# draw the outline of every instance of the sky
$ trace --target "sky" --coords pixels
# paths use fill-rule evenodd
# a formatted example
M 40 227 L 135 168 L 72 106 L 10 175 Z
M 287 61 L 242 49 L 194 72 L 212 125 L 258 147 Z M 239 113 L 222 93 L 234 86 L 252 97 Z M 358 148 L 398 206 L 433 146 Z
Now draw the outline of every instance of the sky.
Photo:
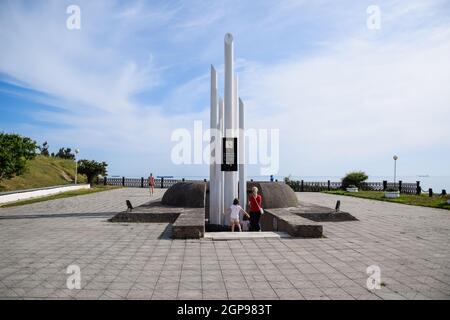
M 209 175 L 207 164 L 175 164 L 171 159 L 172 133 L 181 127 L 193 133 L 195 121 L 203 121 L 205 127 L 209 126 L 210 64 L 219 70 L 219 88 L 223 97 L 224 34 L 233 33 L 240 96 L 246 105 L 246 128 L 279 129 L 279 170 L 273 174 L 280 176 L 342 176 L 351 170 L 363 170 L 372 176 L 386 176 L 392 173 L 394 153 L 399 156 L 397 166 L 399 175 L 425 174 L 450 177 L 450 1 L 316 1 L 290 0 L 232 1 L 15 1 L 0 0 L 0 131 L 17 133 L 31 137 L 41 144 L 47 140 L 52 153 L 63 147 L 80 148 L 79 158 L 108 162 L 109 175 L 140 177 L 150 174 L 192 177 Z M 80 8 L 80 29 L 67 29 L 67 7 L 74 4 Z M 379 29 L 369 28 L 367 22 L 371 15 L 366 9 L 375 4 L 380 10 Z M 248 175 L 259 175 L 261 165 L 250 165 Z

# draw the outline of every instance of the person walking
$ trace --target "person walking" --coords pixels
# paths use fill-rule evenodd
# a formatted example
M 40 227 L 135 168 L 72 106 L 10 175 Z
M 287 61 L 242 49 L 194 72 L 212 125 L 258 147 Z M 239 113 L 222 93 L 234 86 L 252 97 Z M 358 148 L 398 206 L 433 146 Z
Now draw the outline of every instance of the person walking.
M 261 231 L 260 224 L 260 219 L 262 212 L 263 214 L 262 203 L 262 199 L 261 195 L 258 194 L 258 189 L 255 185 L 253 188 L 252 186 L 252 193 L 250 197 L 249 196 L 250 218 L 250 231 Z
M 150 192 L 150 196 L 153 196 L 154 192 L 155 180 L 151 172 L 150 175 L 148 179 L 149 190 Z

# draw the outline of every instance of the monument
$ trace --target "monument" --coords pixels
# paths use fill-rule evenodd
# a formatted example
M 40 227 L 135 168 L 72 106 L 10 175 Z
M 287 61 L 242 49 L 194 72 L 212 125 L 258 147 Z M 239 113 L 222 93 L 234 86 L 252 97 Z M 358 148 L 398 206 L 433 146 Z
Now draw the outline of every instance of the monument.
M 225 217 L 225 209 L 233 203 L 234 198 L 239 198 L 242 205 L 245 206 L 247 188 L 245 170 L 244 115 L 244 102 L 239 98 L 238 89 L 238 80 L 234 70 L 234 42 L 233 37 L 230 33 L 226 33 L 224 41 L 224 100 L 218 94 L 218 76 L 215 68 L 211 65 L 211 108 L 210 112 L 211 144 L 209 214 L 210 219 L 209 223 L 215 225 L 228 225 L 229 221 Z
M 120 212 L 108 221 L 115 222 L 164 222 L 172 224 L 172 239 L 195 239 L 202 238 L 206 231 L 228 231 L 229 221 L 224 212 L 233 202 L 234 198 L 239 198 L 241 204 L 245 209 L 247 202 L 247 192 L 255 185 L 261 194 L 264 213 L 261 218 L 262 231 L 271 231 L 284 232 L 293 237 L 315 238 L 322 237 L 323 228 L 320 221 L 340 221 L 351 218 L 348 214 L 324 207 L 298 202 L 297 195 L 288 185 L 282 182 L 266 181 L 253 181 L 247 182 L 245 160 L 245 114 L 244 104 L 238 93 L 238 79 L 234 71 L 233 36 L 226 33 L 224 44 L 225 61 L 224 70 L 224 99 L 218 95 L 218 73 L 211 64 L 210 124 L 211 134 L 210 147 L 211 151 L 209 191 L 207 181 L 183 181 L 173 184 L 164 194 L 161 200 L 151 201 L 135 208 L 130 212 Z

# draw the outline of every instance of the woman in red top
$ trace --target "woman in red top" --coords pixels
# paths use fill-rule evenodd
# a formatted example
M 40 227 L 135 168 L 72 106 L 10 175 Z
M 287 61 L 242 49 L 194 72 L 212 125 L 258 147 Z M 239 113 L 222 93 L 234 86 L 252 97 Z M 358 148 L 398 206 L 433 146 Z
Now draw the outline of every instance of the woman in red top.
M 250 216 L 250 231 L 261 231 L 259 220 L 260 222 L 260 220 L 262 208 L 262 198 L 258 193 L 258 188 L 254 186 L 252 189 L 252 193 L 249 198 Z

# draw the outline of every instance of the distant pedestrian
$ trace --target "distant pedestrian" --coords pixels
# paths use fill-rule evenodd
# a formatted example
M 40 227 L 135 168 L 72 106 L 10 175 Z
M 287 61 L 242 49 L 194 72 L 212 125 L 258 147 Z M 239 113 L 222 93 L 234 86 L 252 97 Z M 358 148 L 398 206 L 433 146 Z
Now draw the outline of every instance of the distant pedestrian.
M 252 193 L 250 197 L 249 196 L 250 218 L 250 231 L 261 231 L 260 222 L 261 215 L 263 214 L 262 203 L 262 199 L 261 195 L 258 194 L 258 189 L 255 185 L 252 189 Z
M 239 200 L 237 199 L 238 198 L 234 199 L 233 204 L 228 210 L 230 213 L 230 220 L 231 230 L 233 233 L 236 225 L 241 233 L 241 231 L 242 231 L 239 219 L 241 213 L 246 216 L 250 216 L 249 215 L 239 204 Z
M 150 189 L 150 195 L 153 196 L 155 183 L 155 180 L 151 172 L 150 175 L 148 179 L 149 191 Z

